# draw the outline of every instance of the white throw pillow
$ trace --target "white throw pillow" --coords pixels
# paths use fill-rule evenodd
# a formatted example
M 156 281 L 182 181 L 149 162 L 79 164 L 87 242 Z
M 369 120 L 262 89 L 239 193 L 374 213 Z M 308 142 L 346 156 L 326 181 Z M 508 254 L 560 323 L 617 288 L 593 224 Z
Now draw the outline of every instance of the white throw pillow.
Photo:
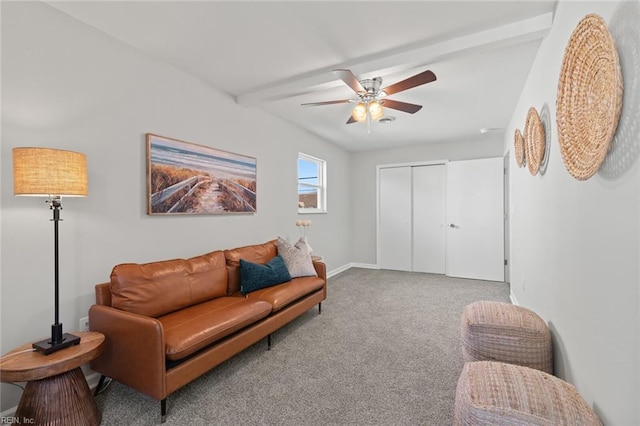
M 308 276 L 317 276 L 317 273 L 313 265 L 311 257 L 306 244 L 304 241 L 298 241 L 294 246 L 281 237 L 278 237 L 277 245 L 278 253 L 283 259 L 292 278 Z

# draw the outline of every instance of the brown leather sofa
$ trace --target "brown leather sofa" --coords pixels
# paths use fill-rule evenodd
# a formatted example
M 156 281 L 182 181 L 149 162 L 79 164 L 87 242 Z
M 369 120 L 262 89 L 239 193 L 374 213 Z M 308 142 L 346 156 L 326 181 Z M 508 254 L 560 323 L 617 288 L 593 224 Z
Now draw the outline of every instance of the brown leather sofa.
M 105 348 L 101 355 L 90 363 L 91 369 L 101 374 L 98 390 L 106 376 L 161 401 L 161 420 L 165 422 L 167 396 L 248 347 L 266 337 L 270 349 L 272 333 L 316 305 L 321 313 L 321 302 L 326 299 L 326 268 L 323 262 L 314 261 L 313 265 L 318 276 L 295 277 L 290 281 L 243 295 L 240 291 L 240 259 L 255 263 L 265 264 L 277 255 L 277 240 L 262 244 L 216 251 L 188 259 L 178 259 L 142 264 L 122 264 L 114 267 L 109 282 L 96 285 L 96 304 L 89 309 L 90 329 L 105 334 Z

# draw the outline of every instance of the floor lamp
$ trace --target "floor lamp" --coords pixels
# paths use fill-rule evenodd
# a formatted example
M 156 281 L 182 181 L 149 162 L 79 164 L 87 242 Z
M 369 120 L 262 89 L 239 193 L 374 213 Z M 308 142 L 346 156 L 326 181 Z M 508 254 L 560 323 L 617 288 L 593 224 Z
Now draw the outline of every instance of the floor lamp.
M 29 196 L 43 196 L 49 198 L 45 201 L 50 204 L 50 208 L 53 212 L 54 234 L 54 302 L 55 314 L 54 323 L 51 327 L 51 338 L 32 344 L 35 350 L 47 355 L 59 350 L 80 343 L 80 337 L 67 333 L 63 333 L 63 327 L 59 320 L 59 262 L 58 239 L 58 224 L 60 220 L 61 200 L 62 196 L 87 196 L 87 175 L 86 158 L 84 154 L 69 151 L 47 148 L 13 147 L 13 163 L 14 195 Z

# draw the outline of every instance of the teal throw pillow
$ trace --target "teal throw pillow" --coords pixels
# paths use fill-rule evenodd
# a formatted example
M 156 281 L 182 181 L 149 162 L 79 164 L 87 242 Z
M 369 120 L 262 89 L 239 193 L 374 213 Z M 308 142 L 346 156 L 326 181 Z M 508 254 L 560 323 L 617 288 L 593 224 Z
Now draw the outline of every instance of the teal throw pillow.
M 264 265 L 250 262 L 240 259 L 240 279 L 241 293 L 244 294 L 281 283 L 290 281 L 291 277 L 283 258 L 279 255 L 277 255 Z

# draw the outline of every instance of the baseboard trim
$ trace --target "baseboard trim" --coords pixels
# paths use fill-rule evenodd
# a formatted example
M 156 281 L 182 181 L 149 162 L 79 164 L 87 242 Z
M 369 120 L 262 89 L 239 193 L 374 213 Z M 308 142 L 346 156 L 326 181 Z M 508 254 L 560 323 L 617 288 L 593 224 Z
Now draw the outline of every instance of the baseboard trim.
M 85 376 L 85 380 L 86 378 L 89 387 L 92 391 L 96 388 L 100 378 L 100 374 L 95 372 L 89 372 L 89 374 Z M 0 418 L 5 419 L 10 419 L 14 417 L 17 410 L 17 406 L 12 407 L 0 413 Z
M 376 264 L 356 263 L 350 263 L 351 267 L 367 269 L 374 269 L 378 270 L 381 268 Z
M 510 296 L 509 296 L 512 303 L 512 304 L 516 305 L 520 305 L 519 304 L 513 292 L 510 292 Z
M 376 269 L 381 269 L 377 266 L 379 265 L 372 264 L 358 263 L 354 263 L 352 262 L 332 270 L 327 273 L 327 278 L 329 278 L 347 270 L 351 268 L 355 268 Z

